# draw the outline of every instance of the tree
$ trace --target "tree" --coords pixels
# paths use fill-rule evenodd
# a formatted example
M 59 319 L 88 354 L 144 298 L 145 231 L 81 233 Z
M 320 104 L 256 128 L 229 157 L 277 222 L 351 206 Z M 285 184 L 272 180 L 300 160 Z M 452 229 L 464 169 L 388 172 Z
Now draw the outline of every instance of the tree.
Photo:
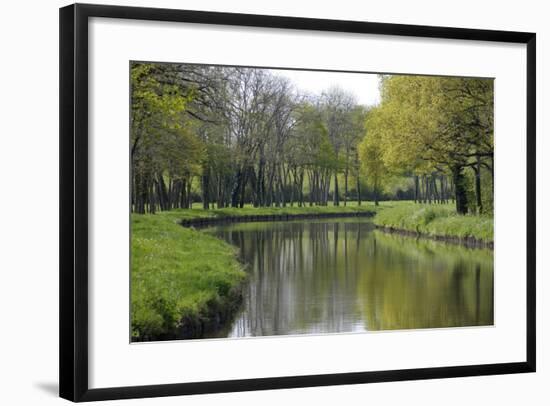
M 425 198 L 441 200 L 442 191 L 446 188 L 442 176 L 450 176 L 454 191 L 457 213 L 464 214 L 468 212 L 467 184 L 464 172 L 465 167 L 480 168 L 483 161 L 488 168 L 493 167 L 485 159 L 492 159 L 493 150 L 492 133 L 492 81 L 480 79 L 404 76 L 385 76 L 381 78 L 382 100 L 380 106 L 373 110 L 370 122 L 367 126 L 367 130 L 378 134 L 382 146 L 384 163 L 391 169 L 421 177 Z M 440 189 L 437 189 L 436 179 L 440 179 Z M 415 178 L 415 184 L 417 189 L 420 182 Z
M 358 149 L 358 145 L 365 133 L 366 108 L 358 105 L 348 112 L 347 117 L 347 124 L 344 131 L 341 133 L 343 154 L 344 190 L 344 206 L 347 206 L 348 194 L 348 184 L 350 173 L 354 174 L 356 178 L 356 185 L 358 204 L 360 204 L 360 169 Z
M 301 105 L 299 111 L 299 117 L 294 140 L 298 140 L 302 147 L 292 156 L 295 160 L 293 163 L 299 162 L 302 168 L 304 168 L 308 176 L 309 192 L 309 204 L 327 205 L 328 203 L 331 176 L 337 166 L 337 158 L 332 144 L 322 118 L 322 111 L 319 105 L 314 105 L 307 102 Z
M 340 152 L 344 144 L 345 134 L 351 134 L 352 130 L 350 127 L 352 122 L 351 117 L 353 108 L 358 104 L 354 95 L 337 87 L 332 87 L 322 94 L 321 98 L 323 113 L 323 117 L 328 134 L 329 139 L 332 145 L 336 158 L 336 164 L 334 168 L 334 181 L 333 202 L 335 206 L 339 205 L 340 199 L 338 179 L 338 174 L 342 169 L 342 165 L 340 159 Z
M 297 205 L 327 205 L 331 198 L 334 205 L 347 204 L 354 192 L 359 205 L 363 197 L 377 201 L 388 198 L 409 199 L 425 203 L 442 203 L 454 198 L 458 213 L 492 211 L 493 184 L 493 81 L 484 79 L 380 75 L 381 102 L 378 106 L 367 108 L 358 104 L 353 94 L 333 86 L 318 95 L 301 95 L 288 79 L 271 70 L 184 64 L 133 63 L 131 67 L 131 120 L 132 210 L 141 213 L 191 206 L 193 202 L 201 202 L 203 208 L 252 205 L 256 207 Z
M 371 185 L 373 192 L 375 205 L 379 205 L 379 201 L 384 182 L 387 180 L 389 173 L 388 169 L 385 164 L 383 158 L 383 152 L 382 147 L 378 139 L 374 136 L 367 135 L 359 146 L 359 155 L 362 162 L 362 167 L 367 179 L 367 182 Z
M 182 129 L 181 115 L 194 95 L 193 89 L 182 89 L 176 85 L 164 82 L 163 77 L 164 72 L 163 65 L 137 63 L 132 65 L 131 72 L 131 90 L 132 94 L 131 115 L 131 153 L 132 175 L 132 206 L 135 211 L 143 213 L 147 210 L 153 213 L 158 203 L 156 190 L 159 169 L 157 153 L 164 137 L 172 135 Z

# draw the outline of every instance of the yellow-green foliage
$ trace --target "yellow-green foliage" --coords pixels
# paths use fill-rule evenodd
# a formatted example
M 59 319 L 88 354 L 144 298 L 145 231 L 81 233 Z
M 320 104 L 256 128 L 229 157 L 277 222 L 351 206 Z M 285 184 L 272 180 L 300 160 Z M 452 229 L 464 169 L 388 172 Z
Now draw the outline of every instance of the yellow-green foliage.
M 367 118 L 367 139 L 369 135 L 380 146 L 382 159 L 387 167 L 394 171 L 422 173 L 430 172 L 438 168 L 456 165 L 463 166 L 468 163 L 466 157 L 473 157 L 475 152 L 492 152 L 493 142 L 492 136 L 493 92 L 493 80 L 482 79 L 396 75 L 383 77 L 381 84 L 381 104 L 370 111 Z
M 493 219 L 491 216 L 457 215 L 453 204 L 416 204 L 412 202 L 388 202 L 377 214 L 374 219 L 374 223 L 379 226 L 415 232 L 432 236 L 441 236 L 466 238 L 470 237 L 487 242 L 493 242 Z
M 376 139 L 374 134 L 365 137 L 363 141 L 359 145 L 359 154 L 362 163 L 361 168 L 365 174 L 368 182 L 371 186 L 375 194 L 376 200 L 377 201 L 382 189 L 383 183 L 389 176 L 389 172 L 383 161 L 383 152 L 378 139 Z

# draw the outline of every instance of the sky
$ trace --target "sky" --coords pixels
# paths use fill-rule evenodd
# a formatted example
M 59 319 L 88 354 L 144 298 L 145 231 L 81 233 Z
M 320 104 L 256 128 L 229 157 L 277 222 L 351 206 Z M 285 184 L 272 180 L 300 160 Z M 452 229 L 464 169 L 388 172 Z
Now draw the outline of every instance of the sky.
M 337 86 L 355 95 L 359 104 L 367 106 L 373 105 L 379 103 L 379 97 L 378 78 L 376 74 L 358 73 L 325 72 L 313 71 L 303 71 L 293 70 L 273 69 L 272 72 L 278 75 L 284 76 L 290 79 L 297 89 L 310 94 L 319 94 L 330 87 Z

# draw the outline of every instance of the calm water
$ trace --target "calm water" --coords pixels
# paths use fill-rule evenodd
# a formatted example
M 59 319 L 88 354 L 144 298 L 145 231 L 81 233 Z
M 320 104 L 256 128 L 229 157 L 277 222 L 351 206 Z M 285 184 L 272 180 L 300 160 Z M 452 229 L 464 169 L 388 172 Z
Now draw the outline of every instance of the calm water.
M 443 243 L 385 234 L 376 230 L 368 219 L 324 219 L 311 221 L 244 223 L 219 226 L 208 231 L 240 248 L 241 259 L 249 265 L 250 280 L 245 289 L 242 310 L 231 324 L 218 337 L 230 337 L 349 332 L 376 330 L 488 325 L 493 325 L 493 251 L 467 248 Z

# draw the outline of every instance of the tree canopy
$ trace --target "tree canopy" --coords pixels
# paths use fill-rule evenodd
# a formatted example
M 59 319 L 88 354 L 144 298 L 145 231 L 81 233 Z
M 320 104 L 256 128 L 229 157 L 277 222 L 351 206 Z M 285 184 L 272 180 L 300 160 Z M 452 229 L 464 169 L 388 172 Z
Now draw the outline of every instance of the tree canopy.
M 443 202 L 454 199 L 459 213 L 474 212 L 480 213 L 492 210 L 493 160 L 493 80 L 485 79 L 392 75 L 380 75 L 381 102 L 375 106 L 361 106 L 354 94 L 336 86 L 330 86 L 318 95 L 305 94 L 288 79 L 271 70 L 261 69 L 183 64 L 133 63 L 131 67 L 131 118 L 132 210 L 139 213 L 190 207 L 195 202 L 201 202 L 203 208 L 252 205 L 256 207 L 296 205 L 345 205 L 350 201 L 394 199 L 413 199 L 419 202 Z
M 493 159 L 493 80 L 483 79 L 417 76 L 383 76 L 381 80 L 381 103 L 370 111 L 367 120 L 367 133 L 363 148 L 363 160 L 368 162 L 367 155 L 377 146 L 381 162 L 385 165 L 384 173 L 388 176 L 397 174 L 415 177 L 416 199 L 420 196 L 418 176 L 422 178 L 427 195 L 438 200 L 448 187 L 445 182 L 448 176 L 451 181 L 458 212 L 464 214 L 470 209 L 482 212 L 483 206 L 480 188 L 482 167 L 491 174 L 490 184 L 492 189 Z M 475 207 L 468 198 L 469 186 L 465 171 L 471 167 L 475 181 Z M 436 182 L 439 178 L 440 186 L 438 190 Z M 367 168 L 373 164 L 366 162 Z M 492 197 L 488 203 L 492 206 Z

